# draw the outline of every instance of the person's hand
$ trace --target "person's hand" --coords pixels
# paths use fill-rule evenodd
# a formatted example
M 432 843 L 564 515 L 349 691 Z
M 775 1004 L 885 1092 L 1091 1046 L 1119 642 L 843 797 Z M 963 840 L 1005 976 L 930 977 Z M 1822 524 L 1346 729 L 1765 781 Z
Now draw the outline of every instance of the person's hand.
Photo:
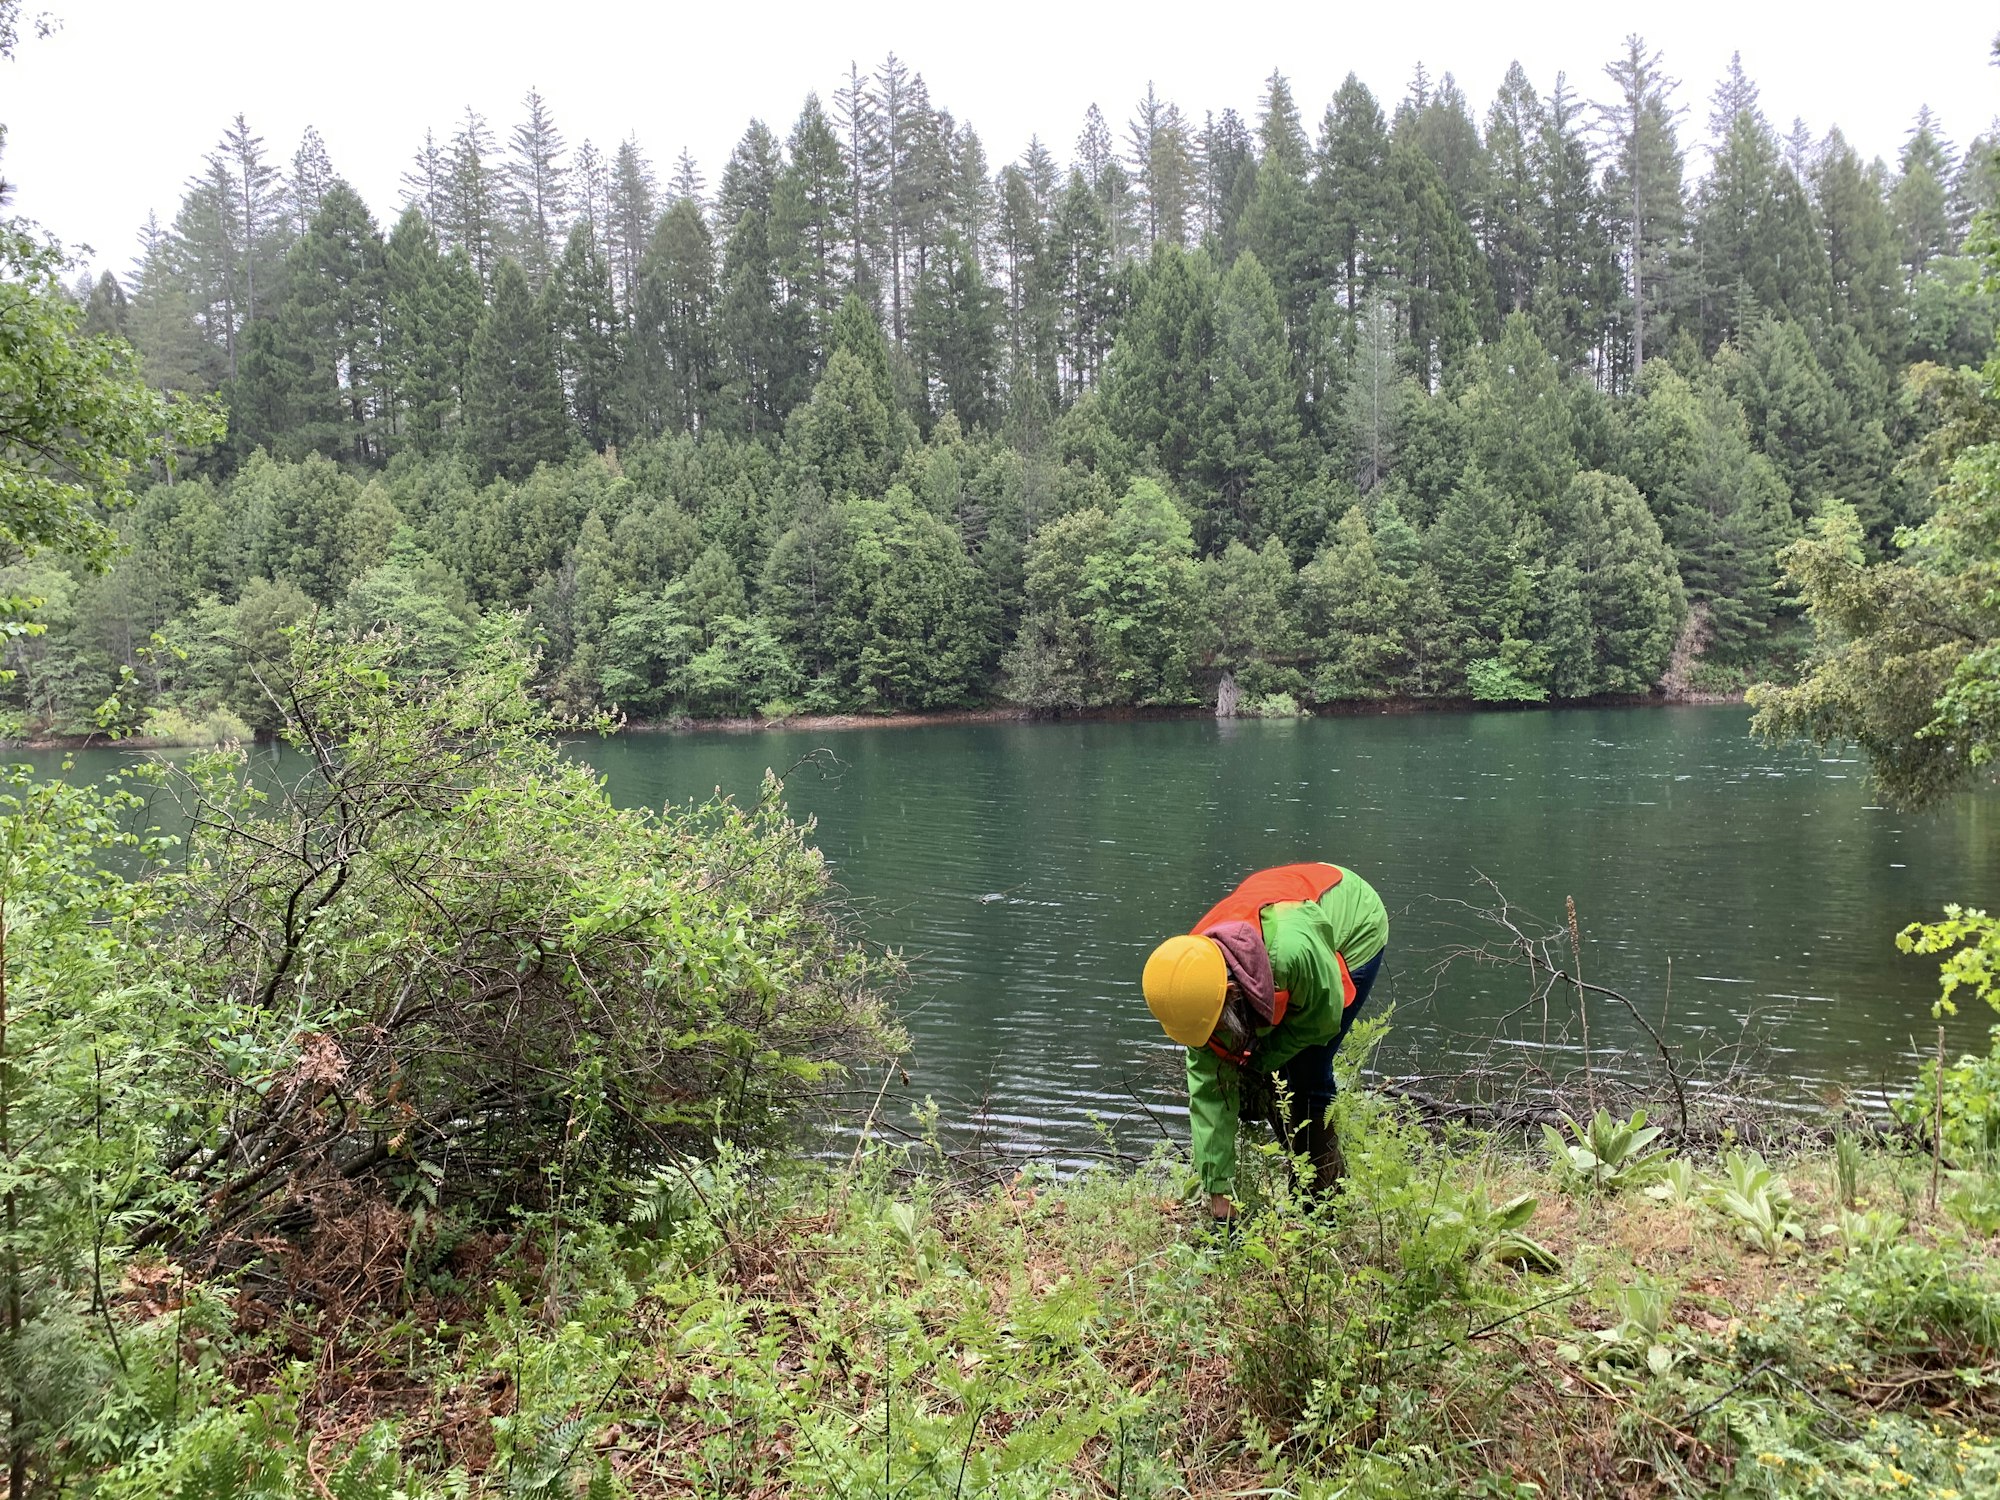
M 1209 1212 L 1212 1219 L 1219 1222 L 1233 1221 L 1236 1215 L 1235 1207 L 1227 1194 L 1216 1193 L 1211 1195 L 1209 1202 Z

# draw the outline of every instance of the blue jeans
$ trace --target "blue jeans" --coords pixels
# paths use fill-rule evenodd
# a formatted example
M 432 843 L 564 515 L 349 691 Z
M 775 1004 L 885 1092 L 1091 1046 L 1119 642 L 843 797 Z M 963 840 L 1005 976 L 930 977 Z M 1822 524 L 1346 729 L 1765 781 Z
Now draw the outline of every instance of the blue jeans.
M 1338 1036 L 1330 1042 L 1305 1048 L 1278 1071 L 1291 1094 L 1296 1118 L 1301 1122 L 1321 1120 L 1333 1100 L 1336 1092 L 1332 1066 L 1334 1056 L 1366 1001 L 1379 972 L 1384 954 L 1379 953 L 1366 963 L 1349 971 L 1356 992 L 1354 1002 L 1344 1007 Z

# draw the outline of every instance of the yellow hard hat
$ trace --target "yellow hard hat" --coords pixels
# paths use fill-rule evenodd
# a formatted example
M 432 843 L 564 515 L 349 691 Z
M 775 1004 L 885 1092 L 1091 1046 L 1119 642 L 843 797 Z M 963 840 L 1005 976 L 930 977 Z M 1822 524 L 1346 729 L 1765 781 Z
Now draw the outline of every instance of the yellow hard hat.
M 1148 1006 L 1171 1039 L 1187 1048 L 1205 1047 L 1213 1033 L 1223 1007 L 1229 976 L 1220 946 L 1206 936 L 1182 935 L 1167 939 L 1152 952 L 1143 970 L 1142 985 Z

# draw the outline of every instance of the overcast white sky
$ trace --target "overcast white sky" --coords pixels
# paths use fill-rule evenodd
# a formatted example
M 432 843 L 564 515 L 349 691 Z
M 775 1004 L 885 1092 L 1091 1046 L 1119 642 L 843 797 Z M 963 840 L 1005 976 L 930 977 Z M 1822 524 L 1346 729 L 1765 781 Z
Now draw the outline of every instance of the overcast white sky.
M 0 121 L 10 126 L 3 171 L 19 187 L 14 209 L 122 273 L 148 208 L 171 219 L 183 184 L 238 110 L 285 163 L 308 123 L 322 130 L 335 166 L 386 221 L 399 207 L 398 179 L 429 125 L 445 136 L 467 103 L 487 116 L 503 140 L 530 85 L 541 90 L 573 148 L 588 136 L 606 148 L 633 130 L 663 171 L 685 145 L 712 181 L 749 118 L 761 117 L 783 137 L 809 89 L 829 100 L 850 57 L 870 68 L 892 49 L 927 79 L 933 100 L 976 127 L 996 167 L 1038 133 L 1067 161 L 1087 105 L 1097 101 L 1119 131 L 1149 80 L 1193 117 L 1232 105 L 1253 119 L 1262 81 L 1275 65 L 1289 77 L 1311 129 L 1349 69 L 1391 107 L 1420 59 L 1433 75 L 1454 72 L 1481 121 L 1509 60 L 1518 58 L 1544 94 L 1561 70 L 1586 98 L 1604 94 L 1602 67 L 1637 24 L 1683 84 L 1687 138 L 1704 135 L 1708 93 L 1736 49 L 1781 131 L 1800 115 L 1819 133 L 1836 123 L 1865 154 L 1894 157 L 1920 104 L 1929 104 L 1961 147 L 2000 113 L 2000 73 L 1987 62 L 2000 8 L 1954 0 L 1915 9 L 1680 0 L 1638 21 L 1637 7 L 1555 0 L 1540 4 L 1340 3 L 1112 6 L 1075 0 L 1005 0 L 999 5 L 790 3 L 623 5 L 263 0 L 28 0 L 64 22 L 55 38 L 24 41 L 12 64 L 0 63 Z

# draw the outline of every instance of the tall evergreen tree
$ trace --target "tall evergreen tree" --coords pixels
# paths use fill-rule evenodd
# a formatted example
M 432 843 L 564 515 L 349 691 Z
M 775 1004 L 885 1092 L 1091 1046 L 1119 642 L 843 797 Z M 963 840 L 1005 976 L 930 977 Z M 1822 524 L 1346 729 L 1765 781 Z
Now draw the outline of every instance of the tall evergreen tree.
M 1529 311 L 1541 272 L 1541 180 L 1537 167 L 1547 115 L 1519 61 L 1511 63 L 1488 114 L 1485 147 L 1489 164 L 1485 198 L 1480 211 L 1481 232 L 1498 314 Z
M 522 101 L 524 115 L 509 135 L 509 150 L 502 172 L 506 201 L 506 245 L 519 261 L 532 289 L 539 291 L 551 273 L 566 229 L 570 190 L 566 143 L 543 97 L 532 87 Z
M 1599 109 L 1614 158 L 1608 185 L 1624 244 L 1631 371 L 1634 380 L 1643 372 L 1649 331 L 1670 313 L 1677 293 L 1673 281 L 1685 212 L 1683 162 L 1676 136 L 1677 107 L 1670 100 L 1679 83 L 1664 72 L 1661 54 L 1635 33 L 1626 37 L 1624 54 L 1604 69 L 1616 90 L 1613 100 Z
M 244 419 L 235 436 L 241 451 L 263 443 L 283 458 L 300 458 L 310 452 L 358 464 L 385 456 L 391 375 L 384 361 L 384 245 L 368 208 L 349 185 L 336 179 L 320 200 L 320 211 L 289 257 L 285 300 L 258 330 L 254 358 L 246 358 L 238 383 Z
M 1248 203 L 1248 185 L 1254 177 L 1254 139 L 1235 109 L 1225 109 L 1220 116 L 1209 115 L 1200 137 L 1200 205 L 1203 240 L 1220 258 L 1231 258 L 1236 245 L 1237 222 Z
M 1600 370 L 1613 363 L 1605 344 L 1613 329 L 1612 309 L 1618 298 L 1620 281 L 1610 217 L 1591 163 L 1591 153 L 1583 132 L 1580 105 L 1560 73 L 1545 106 L 1544 124 L 1533 154 L 1539 190 L 1535 239 L 1543 256 L 1541 275 L 1534 294 L 1534 318 L 1540 338 L 1565 366 L 1576 369 L 1593 362 Z
M 1488 299 L 1482 265 L 1469 230 L 1447 201 L 1443 183 L 1430 159 L 1413 145 L 1399 139 L 1390 145 L 1388 171 L 1390 243 L 1385 253 L 1393 278 L 1392 296 L 1399 304 L 1412 373 L 1428 389 L 1475 343 Z
M 1379 258 L 1388 235 L 1387 127 L 1378 103 L 1354 73 L 1349 73 L 1331 104 L 1322 125 L 1317 155 L 1316 196 L 1328 241 L 1325 259 L 1330 269 L 1337 266 L 1348 318 L 1350 345 L 1358 332 L 1359 312 L 1365 295 L 1375 286 Z
M 1059 373 L 1064 399 L 1073 400 L 1096 381 L 1109 348 L 1113 292 L 1113 248 L 1100 198 L 1082 171 L 1074 170 L 1050 231 L 1049 247 L 1058 286 L 1057 334 L 1060 350 Z M 1115 162 L 1106 162 L 1105 171 L 1115 167 Z
M 1879 171 L 1866 166 L 1836 130 L 1828 135 L 1813 189 L 1826 242 L 1835 320 L 1852 325 L 1872 354 L 1885 362 L 1899 359 L 1902 352 L 1902 285 L 1894 227 L 1884 201 L 1884 188 Z
M 1142 217 L 1142 248 L 1161 243 L 1185 244 L 1196 193 L 1193 147 L 1186 121 L 1177 105 L 1160 98 L 1150 80 L 1145 97 L 1140 101 L 1127 128 L 1127 163 Z
M 465 406 L 466 456 L 481 479 L 523 480 L 538 464 L 559 462 L 569 451 L 571 435 L 552 339 L 520 266 L 510 258 L 501 261 L 494 275 L 492 302 L 471 345 Z
M 293 159 L 290 175 L 286 184 L 289 219 L 288 239 L 302 238 L 307 234 L 327 192 L 335 180 L 335 174 L 323 139 L 317 129 L 309 125 L 305 130 Z
M 925 268 L 917 287 L 913 311 L 912 356 L 939 414 L 949 411 L 967 431 L 994 424 L 999 360 L 998 300 L 969 247 L 952 231 Z
M 713 344 L 716 267 L 712 239 L 696 198 L 684 194 L 676 198 L 661 219 L 641 265 L 634 300 L 631 351 L 627 363 L 631 391 L 629 410 L 641 434 L 699 430 L 713 404 L 716 374 Z
M 400 180 L 403 208 L 415 208 L 436 231 L 447 222 L 451 209 L 452 163 L 448 148 L 437 141 L 434 130 L 427 128 L 421 145 Z
M 1106 406 L 1114 430 L 1125 441 L 1150 452 L 1163 471 L 1172 478 L 1190 473 L 1198 459 L 1216 347 L 1220 283 L 1208 255 L 1165 244 L 1154 252 L 1132 308 L 1120 325 L 1105 380 Z
M 1292 368 L 1281 310 L 1271 279 L 1253 252 L 1245 251 L 1222 277 L 1216 303 L 1213 373 L 1208 376 L 1209 397 L 1201 421 L 1197 493 L 1214 501 L 1203 508 L 1196 541 L 1204 553 L 1217 553 L 1232 539 L 1260 546 L 1273 534 L 1307 556 L 1318 542 L 1326 517 L 1299 514 L 1294 504 L 1306 466 Z
M 1890 194 L 1890 209 L 1897 233 L 1906 286 L 1912 288 L 1931 261 L 1955 250 L 1949 187 L 1955 173 L 1950 146 L 1942 137 L 1929 108 L 1921 109 L 1900 156 L 1899 174 Z
M 621 309 L 629 319 L 633 308 L 640 267 L 657 220 L 657 185 L 652 167 L 634 137 L 629 136 L 620 143 L 614 155 L 604 243 Z
M 816 95 L 809 95 L 787 142 L 788 159 L 773 195 L 772 244 L 790 299 L 799 303 L 806 315 L 806 338 L 815 369 L 824 358 L 834 315 L 851 284 L 850 188 L 839 137 Z
M 497 148 L 486 120 L 468 107 L 449 150 L 449 184 L 445 216 L 436 226 L 444 247 L 463 249 L 483 285 L 491 282 L 502 241 L 500 185 L 494 165 Z
M 1404 136 L 1432 161 L 1444 186 L 1447 201 L 1469 228 L 1478 229 L 1487 193 L 1488 157 L 1466 100 L 1451 73 L 1445 73 L 1420 107 L 1411 110 L 1401 128 Z
M 561 262 L 557 265 L 546 292 L 553 344 L 572 419 L 584 442 L 600 452 L 623 441 L 626 431 L 620 408 L 621 359 L 624 330 L 616 306 L 609 263 L 587 221 L 579 220 L 571 229 Z
M 1319 394 L 1311 363 L 1306 357 L 1314 301 L 1320 284 L 1319 257 L 1322 249 L 1316 229 L 1308 182 L 1310 151 L 1303 124 L 1287 81 L 1275 70 L 1266 81 L 1259 135 L 1260 146 L 1255 193 L 1241 226 L 1244 247 L 1256 254 L 1276 290 L 1295 359 L 1308 376 L 1308 400 Z
M 1697 195 L 1693 232 L 1694 298 L 1705 349 L 1711 351 L 1752 324 L 1765 311 L 1824 318 L 1831 292 L 1824 257 L 1803 192 L 1782 158 L 1779 139 L 1759 108 L 1756 86 L 1745 76 L 1738 56 L 1716 90 L 1710 120 L 1714 162 Z
M 837 125 L 847 179 L 846 223 L 848 242 L 846 259 L 853 279 L 851 289 L 872 302 L 879 294 L 879 285 L 873 273 L 873 253 L 880 238 L 878 178 L 886 145 L 879 99 L 874 81 L 851 62 L 844 85 L 835 93 L 833 119 Z

